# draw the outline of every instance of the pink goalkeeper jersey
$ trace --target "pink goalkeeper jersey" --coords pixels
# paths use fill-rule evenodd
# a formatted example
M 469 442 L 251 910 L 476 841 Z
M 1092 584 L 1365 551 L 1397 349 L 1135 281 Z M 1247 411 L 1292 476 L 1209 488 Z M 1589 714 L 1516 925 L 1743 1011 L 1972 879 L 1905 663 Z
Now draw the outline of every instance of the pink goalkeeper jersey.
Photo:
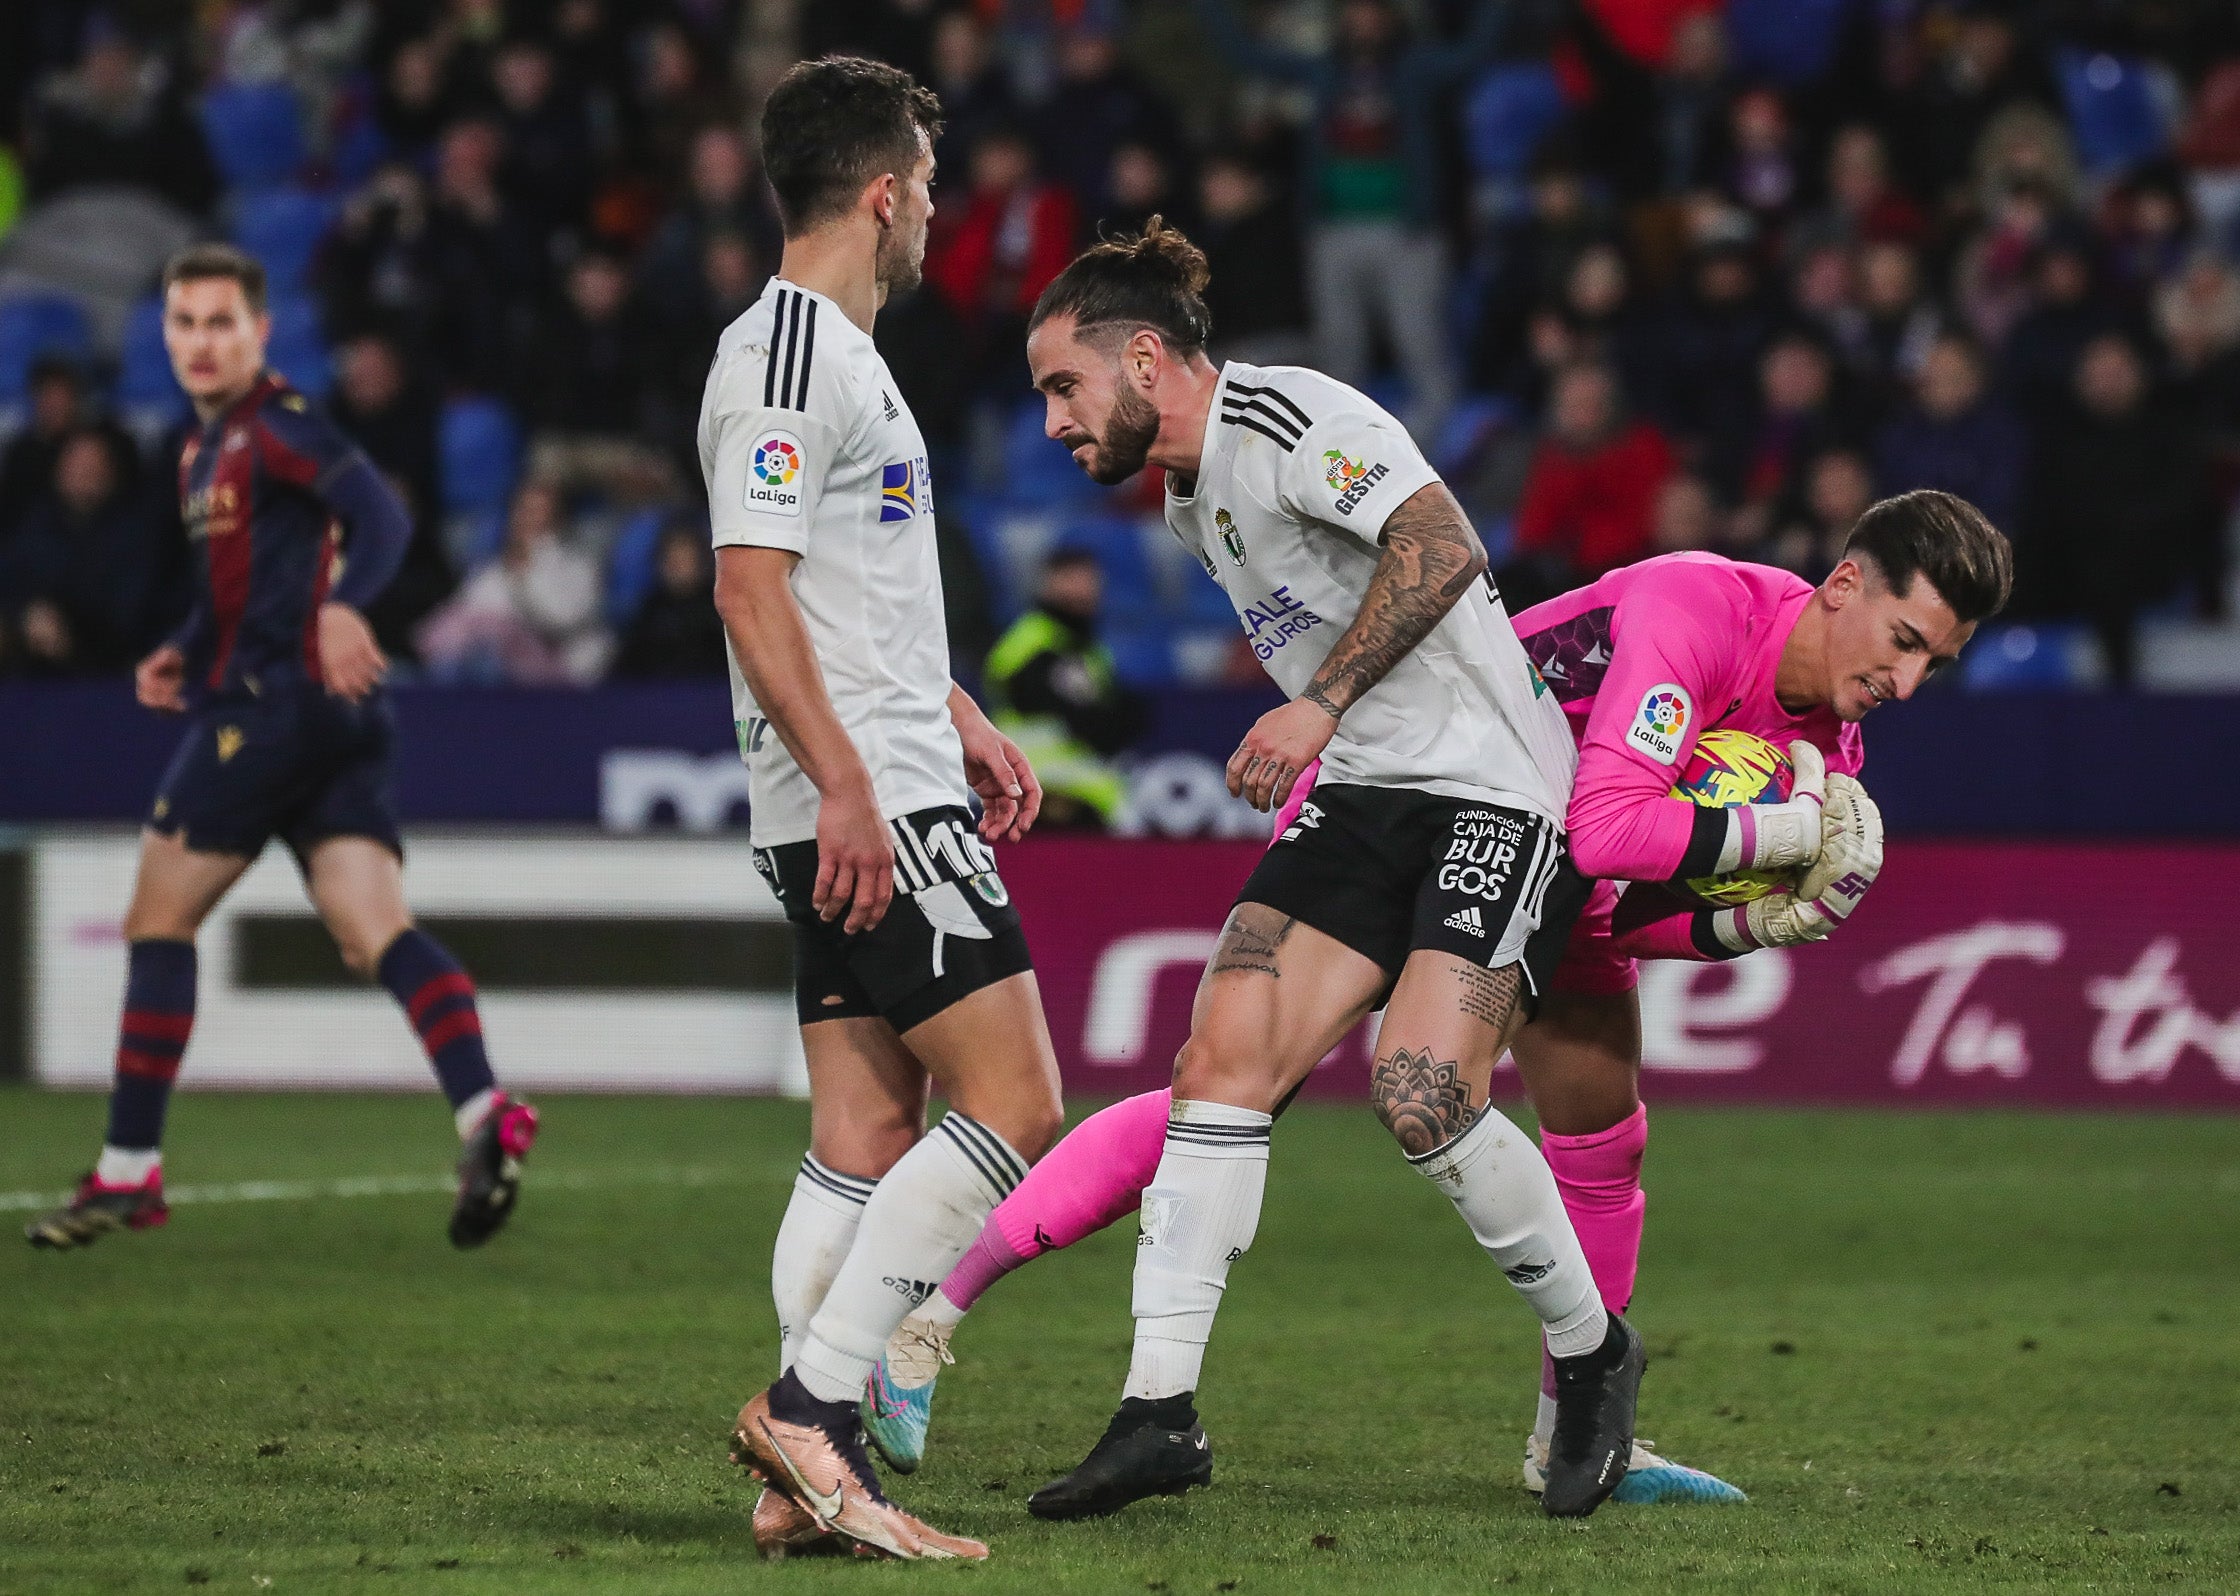
M 1748 730 L 1785 750 L 1792 740 L 1809 740 L 1823 751 L 1830 771 L 1856 775 L 1864 762 L 1860 731 L 1823 706 L 1795 716 L 1777 703 L 1773 687 L 1782 647 L 1815 588 L 1782 570 L 1692 552 L 1657 557 L 1611 572 L 1595 582 L 1518 614 L 1514 630 L 1572 724 L 1580 755 L 1567 821 L 1574 861 L 1587 876 L 1629 881 L 1661 881 L 1708 872 L 1726 832 L 1723 814 L 1670 799 L 1676 771 L 1702 732 L 1718 726 Z

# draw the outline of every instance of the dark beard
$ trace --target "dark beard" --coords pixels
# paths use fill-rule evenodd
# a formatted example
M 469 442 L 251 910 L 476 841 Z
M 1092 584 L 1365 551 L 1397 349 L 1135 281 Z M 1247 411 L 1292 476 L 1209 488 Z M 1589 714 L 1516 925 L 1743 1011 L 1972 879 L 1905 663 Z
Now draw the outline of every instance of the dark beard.
M 1157 408 L 1130 388 L 1122 388 L 1115 402 L 1104 437 L 1096 442 L 1087 473 L 1093 481 L 1107 486 L 1120 483 L 1142 470 L 1159 432 L 1159 414 Z

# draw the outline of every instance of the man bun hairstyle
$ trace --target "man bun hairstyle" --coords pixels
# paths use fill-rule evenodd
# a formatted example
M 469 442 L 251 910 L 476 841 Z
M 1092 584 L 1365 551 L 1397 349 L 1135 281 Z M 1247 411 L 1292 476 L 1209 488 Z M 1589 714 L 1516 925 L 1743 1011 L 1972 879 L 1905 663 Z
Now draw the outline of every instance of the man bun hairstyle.
M 863 58 L 835 55 L 796 64 L 782 76 L 766 102 L 760 125 L 763 162 L 787 236 L 796 237 L 845 213 L 866 185 L 889 172 L 907 178 L 920 155 L 920 134 L 929 145 L 943 128 L 939 99 L 900 68 Z
M 165 294 L 175 284 L 227 279 L 238 284 L 253 316 L 265 312 L 267 301 L 266 271 L 256 258 L 230 243 L 208 242 L 192 245 L 171 256 L 163 271 L 161 285 Z
M 2008 601 L 2013 583 L 2013 556 L 2010 543 L 1973 504 L 1953 494 L 1922 488 L 1882 500 L 1867 509 L 1849 534 L 1844 557 L 1870 564 L 1900 597 L 1908 593 L 1916 577 L 1925 578 L 1963 622 L 1974 623 L 1997 613 Z
M 1154 214 L 1140 233 L 1105 239 L 1079 255 L 1043 292 L 1030 319 L 1029 332 L 1055 316 L 1071 316 L 1080 335 L 1118 331 L 1125 337 L 1147 328 L 1158 333 L 1169 348 L 1186 356 L 1203 350 L 1212 332 L 1211 316 L 1202 297 L 1211 275 L 1205 254 L 1184 235 Z

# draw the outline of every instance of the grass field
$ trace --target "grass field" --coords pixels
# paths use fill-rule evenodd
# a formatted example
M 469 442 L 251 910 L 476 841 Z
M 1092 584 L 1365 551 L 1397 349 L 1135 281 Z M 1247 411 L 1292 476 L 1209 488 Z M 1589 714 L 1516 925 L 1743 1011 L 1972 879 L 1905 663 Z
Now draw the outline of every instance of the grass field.
M 934 1521 L 993 1543 L 985 1568 L 754 1561 L 747 1488 L 722 1457 L 730 1416 L 771 1371 L 768 1247 L 807 1128 L 801 1106 L 757 1101 L 556 1099 L 517 1223 L 483 1254 L 455 1255 L 441 1239 L 448 1199 L 432 1189 L 179 1202 L 169 1229 L 65 1256 L 0 1245 L 0 1591 L 705 1591 L 911 1588 L 1125 1592 L 2239 1589 L 2240 1123 L 2216 1119 L 1664 1111 L 1656 1118 L 1647 1258 L 1636 1316 L 1652 1347 L 1643 1432 L 1750 1490 L 1747 1507 L 1608 1509 L 1581 1525 L 1545 1521 L 1516 1478 L 1537 1370 L 1530 1319 L 1433 1190 L 1405 1168 L 1365 1111 L 1299 1108 L 1280 1126 L 1259 1245 L 1235 1273 L 1200 1402 L 1219 1457 L 1216 1489 L 1088 1525 L 1042 1526 L 1023 1512 L 1026 1493 L 1076 1461 L 1109 1416 L 1126 1363 L 1131 1226 L 1003 1282 L 960 1333 L 925 1469 L 895 1492 Z M 173 1186 L 441 1175 L 448 1119 L 426 1099 L 186 1096 L 173 1109 Z M 96 1100 L 0 1092 L 0 1194 L 60 1189 L 81 1165 L 99 1126 Z

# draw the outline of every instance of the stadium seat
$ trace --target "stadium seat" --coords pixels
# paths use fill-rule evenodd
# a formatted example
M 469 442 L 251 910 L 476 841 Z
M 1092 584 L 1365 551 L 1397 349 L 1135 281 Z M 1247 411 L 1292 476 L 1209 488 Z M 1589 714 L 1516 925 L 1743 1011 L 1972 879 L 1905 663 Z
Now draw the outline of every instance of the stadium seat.
M 1157 616 L 1162 610 L 1160 585 L 1142 542 L 1141 528 L 1133 518 L 1099 517 L 1067 521 L 1052 541 L 1051 548 L 1086 548 L 1096 556 L 1104 578 L 1106 615 L 1131 619 Z M 1025 573 L 1027 586 L 1032 589 L 1033 573 Z
M 324 334 L 320 312 L 315 302 L 299 296 L 275 296 L 271 303 L 272 330 L 267 362 L 304 393 L 323 398 L 331 388 L 333 376 L 331 353 Z
M 1832 65 L 1853 0 L 1728 0 L 1727 29 L 1735 71 L 1743 81 L 1763 79 L 1790 90 L 1820 79 Z
M 124 425 L 146 445 L 188 414 L 189 402 L 175 379 L 163 337 L 163 307 L 161 299 L 152 296 L 134 305 L 125 325 L 115 399 Z
M 1154 688 L 1174 685 L 1177 676 L 1171 638 L 1165 624 L 1154 619 L 1149 621 L 1113 624 L 1104 629 L 1103 638 L 1113 657 L 1116 671 L 1123 681 L 1140 688 Z
M 1499 64 L 1485 73 L 1471 90 L 1464 107 L 1465 146 L 1472 171 L 1481 178 L 1515 182 L 1524 178 L 1544 139 L 1567 112 L 1556 72 L 1545 62 Z
M 280 84 L 234 84 L 212 89 L 202 100 L 201 119 L 215 165 L 229 187 L 269 188 L 291 178 L 305 162 L 306 146 L 301 109 L 292 90 Z
M 472 396 L 446 401 L 440 425 L 440 445 L 444 508 L 447 513 L 504 512 L 521 468 L 523 440 L 519 424 L 505 403 L 490 397 Z
M 29 373 L 34 363 L 43 356 L 62 355 L 82 362 L 90 360 L 95 351 L 91 322 L 79 301 L 62 294 L 33 292 L 16 294 L 0 300 L 0 404 L 14 404 L 26 399 Z
M 231 231 L 234 241 L 262 262 L 274 294 L 294 294 L 303 291 L 317 250 L 338 211 L 333 201 L 297 187 L 242 192 L 233 202 Z
M 2084 628 L 2074 623 L 2017 623 L 1994 628 L 1975 639 L 1962 658 L 1962 684 L 1970 690 L 1991 692 L 2070 689 L 2085 684 L 2087 672 L 2080 668 L 2080 657 L 2090 652 Z
M 2064 47 L 2054 53 L 2060 90 L 2081 165 L 2094 176 L 2109 176 L 2165 153 L 2170 144 L 2176 94 L 2165 71 L 2139 59 Z
M 638 512 L 620 525 L 607 552 L 605 612 L 609 624 L 618 629 L 628 627 L 656 583 L 657 550 L 668 519 L 668 511 L 655 506 Z
M 1049 505 L 1077 502 L 1098 490 L 1077 467 L 1066 450 L 1044 434 L 1044 404 L 1038 399 L 1018 405 L 1005 425 L 1002 453 L 1005 493 L 1018 502 Z

